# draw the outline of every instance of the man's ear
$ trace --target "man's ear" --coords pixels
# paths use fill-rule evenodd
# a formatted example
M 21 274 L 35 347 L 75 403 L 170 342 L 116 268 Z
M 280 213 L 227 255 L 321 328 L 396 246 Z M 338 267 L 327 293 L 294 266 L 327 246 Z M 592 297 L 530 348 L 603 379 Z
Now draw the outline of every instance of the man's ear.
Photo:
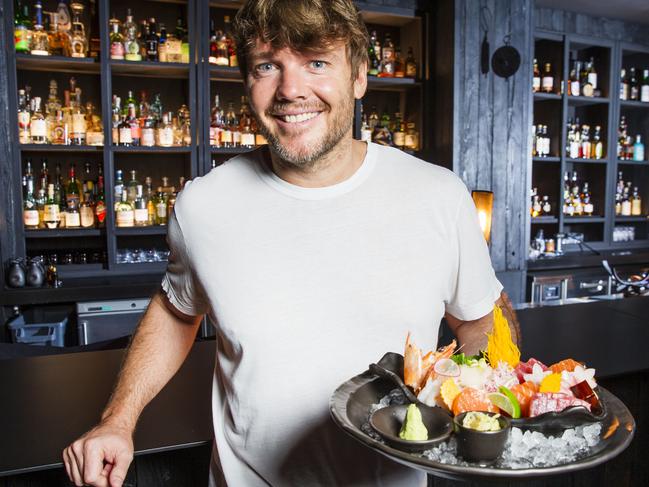
M 357 99 L 361 99 L 365 94 L 367 87 L 367 60 L 359 64 L 357 72 L 353 82 L 354 96 Z

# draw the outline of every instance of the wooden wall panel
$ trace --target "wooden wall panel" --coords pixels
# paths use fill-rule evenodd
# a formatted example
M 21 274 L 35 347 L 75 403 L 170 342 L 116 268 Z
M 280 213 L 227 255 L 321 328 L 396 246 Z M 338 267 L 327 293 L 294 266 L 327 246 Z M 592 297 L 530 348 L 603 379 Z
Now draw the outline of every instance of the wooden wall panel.
M 530 163 L 528 137 L 531 120 L 531 57 L 533 0 L 455 0 L 454 142 L 453 168 L 471 190 L 480 189 L 492 190 L 495 194 L 491 252 L 493 265 L 496 271 L 521 271 L 525 270 L 526 248 L 527 181 Z M 491 71 L 484 76 L 480 71 L 481 44 L 484 33 L 480 20 L 482 7 L 489 9 L 488 38 L 491 54 L 504 44 L 504 37 L 510 35 L 510 44 L 521 53 L 521 66 L 515 75 L 507 79 L 500 78 Z

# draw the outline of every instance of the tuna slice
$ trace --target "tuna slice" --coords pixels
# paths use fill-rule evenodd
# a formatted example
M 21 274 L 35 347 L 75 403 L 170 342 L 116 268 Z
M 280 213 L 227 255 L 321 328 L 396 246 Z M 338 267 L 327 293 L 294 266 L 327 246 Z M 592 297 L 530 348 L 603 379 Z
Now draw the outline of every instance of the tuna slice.
M 536 393 L 530 402 L 529 411 L 529 417 L 534 417 L 547 412 L 559 412 L 571 406 L 583 406 L 590 412 L 590 404 L 582 400 L 570 395 L 562 393 Z
M 525 374 L 532 374 L 534 364 L 538 364 L 544 372 L 548 370 L 547 366 L 541 362 L 531 357 L 527 362 L 521 362 L 515 367 L 514 371 L 517 376 L 520 383 L 524 382 L 525 380 L 523 376 Z

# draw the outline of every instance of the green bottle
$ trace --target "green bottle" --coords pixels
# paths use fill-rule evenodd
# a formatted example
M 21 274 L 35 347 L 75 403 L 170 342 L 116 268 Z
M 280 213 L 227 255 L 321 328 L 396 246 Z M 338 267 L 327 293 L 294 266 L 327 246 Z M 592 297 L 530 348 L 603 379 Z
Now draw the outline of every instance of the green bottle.
M 17 53 L 30 53 L 30 44 L 32 24 L 30 18 L 28 5 L 19 2 L 17 6 L 14 21 L 14 29 L 15 49 Z

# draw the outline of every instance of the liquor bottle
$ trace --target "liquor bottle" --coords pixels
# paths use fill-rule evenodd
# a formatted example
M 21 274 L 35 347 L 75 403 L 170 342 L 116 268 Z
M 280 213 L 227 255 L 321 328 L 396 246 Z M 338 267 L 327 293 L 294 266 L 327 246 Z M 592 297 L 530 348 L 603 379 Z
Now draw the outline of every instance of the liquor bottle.
M 54 184 L 50 183 L 47 188 L 47 199 L 45 205 L 44 204 L 43 218 L 46 228 L 50 229 L 54 229 L 58 228 L 61 222 L 60 212 L 60 208 L 59 204 L 55 201 L 54 194 Z
M 224 32 L 219 30 L 215 33 L 216 41 L 216 48 L 214 64 L 222 66 L 229 66 L 229 61 L 228 40 Z
M 39 217 L 39 224 L 38 228 L 46 229 L 44 219 L 44 207 L 47 201 L 46 192 L 44 188 L 40 188 L 37 192 L 36 204 Z
M 167 32 L 164 23 L 160 23 L 159 26 L 160 31 L 159 35 L 158 54 L 160 62 L 168 62 L 167 53 Z
M 156 225 L 166 225 L 168 220 L 167 207 L 167 202 L 165 194 L 162 189 L 162 187 L 157 187 L 157 193 L 154 204 L 155 204 L 155 221 Z
M 55 116 L 57 111 L 61 109 L 62 107 L 60 99 L 58 97 L 58 85 L 56 80 L 50 80 L 49 85 L 49 95 L 47 101 L 45 105 L 45 114 Z
M 46 191 L 49 184 L 49 174 L 48 163 L 46 158 L 41 158 L 41 170 L 39 176 L 39 189 Z
M 236 44 L 233 37 L 232 32 L 230 17 L 226 15 L 224 18 L 224 29 L 223 31 L 225 35 L 228 48 L 228 56 L 229 66 L 234 67 L 238 67 L 238 60 L 236 50 Z
M 542 206 L 543 214 L 547 216 L 551 215 L 551 205 L 549 201 L 549 196 L 545 195 L 542 199 Z
M 590 96 L 596 95 L 598 91 L 598 77 L 595 66 L 594 57 L 591 57 L 589 62 L 587 65 L 587 74 L 586 79 L 587 83 L 591 85 L 593 91 Z
M 241 101 L 241 109 L 239 117 L 240 133 L 240 146 L 246 148 L 255 148 L 255 136 L 252 130 L 252 118 L 249 107 L 247 96 L 242 96 Z
M 122 193 L 125 192 L 124 190 L 123 171 L 120 169 L 116 170 L 116 174 L 114 186 L 114 195 L 115 207 L 117 207 L 117 203 L 121 201 L 122 197 Z
M 183 20 L 181 17 L 178 17 L 176 27 L 176 35 L 181 41 L 181 57 L 180 62 L 185 63 L 189 63 L 189 47 L 188 32 Z
M 590 138 L 590 126 L 586 124 L 582 125 L 581 140 L 580 158 L 590 158 L 592 151 L 592 146 Z
M 174 131 L 171 122 L 172 113 L 170 112 L 162 115 L 162 118 L 158 125 L 156 132 L 156 137 L 157 145 L 163 147 L 169 147 L 173 146 L 174 140 Z
M 50 31 L 48 32 L 49 44 L 49 49 L 50 55 L 57 56 L 69 56 L 69 39 L 66 33 L 62 32 L 59 28 L 58 19 L 58 12 L 49 12 L 50 20 Z
M 640 90 L 640 101 L 645 102 L 649 102 L 649 69 L 643 69 L 643 76 L 641 85 Z
M 393 133 L 393 142 L 396 147 L 401 149 L 405 149 L 405 138 L 406 132 L 405 127 L 405 123 L 402 118 L 401 113 L 396 113 L 395 116 L 396 121 L 395 125 L 396 129 Z
M 97 194 L 95 202 L 94 209 L 95 219 L 99 228 L 105 227 L 106 209 L 104 186 L 104 179 L 103 174 L 99 173 L 97 181 Z M 101 164 L 99 167 L 101 168 Z
M 405 63 L 405 76 L 411 78 L 417 78 L 417 63 L 415 59 L 412 47 L 409 47 L 408 50 Z
M 405 137 L 405 149 L 412 151 L 419 151 L 420 142 L 419 133 L 416 127 L 415 121 L 411 121 L 407 122 L 406 127 L 407 129 Z
M 617 146 L 617 158 L 623 161 L 626 157 L 626 140 L 627 134 L 626 129 L 627 131 L 626 119 L 624 115 L 621 115 L 620 121 L 618 129 Z
M 112 18 L 109 20 L 110 30 L 110 58 L 114 60 L 124 60 L 125 55 L 124 40 L 123 34 L 120 32 L 121 26 L 121 22 L 116 18 Z
M 147 226 L 155 225 L 155 195 L 153 192 L 152 183 L 152 179 L 149 175 L 145 179 L 144 193 L 144 197 L 146 201 L 147 213 Z
M 167 62 L 175 62 L 179 63 L 182 62 L 182 38 L 177 38 L 177 28 L 175 33 L 167 33 L 167 36 L 165 44 L 166 48 L 166 54 Z
M 217 64 L 218 46 L 218 42 L 219 38 L 217 37 L 217 33 L 214 27 L 214 20 L 210 18 L 210 26 L 209 49 L 209 53 L 208 62 L 211 64 Z
M 361 135 L 361 141 L 367 142 L 371 142 L 372 131 L 369 126 L 367 114 L 364 114 L 362 118 Z
M 127 11 L 126 21 L 123 26 L 123 31 L 125 55 L 124 56 L 125 60 L 132 61 L 141 61 L 142 59 L 140 48 L 137 38 L 137 26 L 133 20 L 130 7 Z
M 159 41 L 158 37 L 156 33 L 156 23 L 155 18 L 151 17 L 148 24 L 146 34 L 145 42 L 147 57 L 147 61 L 153 61 L 157 62 L 159 59 L 159 55 L 158 51 L 159 45 Z
M 537 194 L 533 194 L 532 199 L 531 216 L 534 218 L 538 217 L 541 214 L 542 208 L 539 197 Z M 536 188 L 534 188 L 533 192 L 535 192 Z
M 633 101 L 639 101 L 639 88 L 638 81 L 636 75 L 636 71 L 634 67 L 631 67 L 629 74 L 629 99 Z
M 594 210 L 594 206 L 591 200 L 591 194 L 589 190 L 589 182 L 584 182 L 583 192 L 580 196 L 583 207 L 583 213 L 588 216 L 592 216 Z
M 141 186 L 137 178 L 137 174 L 136 170 L 131 170 L 130 175 L 131 179 L 126 183 L 125 190 L 127 194 L 127 200 L 132 203 L 135 201 L 137 193 L 137 186 L 139 185 Z
M 80 227 L 81 224 L 79 211 L 80 203 L 80 193 L 78 183 L 75 174 L 75 165 L 71 164 L 69 171 L 69 180 L 66 189 L 66 211 L 65 220 L 67 228 L 71 228 Z
M 115 206 L 116 220 L 116 226 L 121 228 L 122 227 L 134 227 L 134 209 L 130 202 L 127 200 L 127 196 L 126 192 L 122 192 L 120 200 L 117 201 Z
M 539 68 L 537 59 L 533 59 L 533 79 L 532 90 L 535 94 L 536 93 L 541 91 L 541 74 Z
M 31 137 L 30 124 L 31 116 L 26 101 L 26 94 L 24 89 L 20 89 L 18 92 L 18 129 L 19 143 L 23 144 L 27 144 L 31 143 Z
M 42 1 L 38 0 L 34 3 L 35 17 L 35 21 L 31 37 L 30 54 L 32 55 L 49 56 L 49 37 L 43 26 L 42 5 Z
M 143 194 L 143 187 L 140 183 L 136 187 L 136 192 L 133 204 L 134 210 L 134 226 L 146 226 L 148 223 L 148 215 L 147 202 Z
M 394 72 L 394 77 L 401 78 L 405 77 L 405 64 L 403 59 L 401 55 L 401 51 L 398 47 L 395 49 Z
M 71 114 L 72 121 L 71 130 L 71 143 L 74 145 L 86 145 L 86 135 L 87 129 L 86 112 L 81 100 L 81 89 L 76 87 L 75 102 L 72 107 Z
M 389 33 L 387 33 L 381 50 L 382 54 L 381 66 L 379 76 L 382 77 L 394 77 L 395 65 L 395 49 L 394 44 Z
M 626 70 L 622 67 L 620 78 L 620 100 L 625 100 L 625 101 L 629 99 L 629 80 L 627 76 Z
M 178 117 L 180 132 L 180 143 L 177 145 L 186 146 L 191 146 L 191 120 L 189 108 L 183 103 L 178 110 Z M 238 125 L 238 118 L 237 120 L 237 127 Z
M 161 190 L 166 196 L 164 197 L 168 198 L 169 195 L 174 191 L 173 187 L 169 185 L 169 178 L 165 176 L 162 177 L 162 183 Z
M 645 157 L 645 148 L 642 142 L 640 133 L 635 136 L 635 142 L 633 146 L 633 161 L 644 161 Z
M 171 215 L 176 202 L 177 194 L 176 188 L 172 186 L 167 198 L 167 215 Z
M 376 32 L 375 30 L 371 32 L 369 45 L 368 50 L 368 75 L 374 76 L 378 76 L 380 68 L 380 54 L 376 52 L 376 45 L 378 41 Z
M 224 118 L 224 123 L 222 129 L 220 133 L 220 137 L 221 147 L 228 148 L 233 147 L 233 137 L 230 124 L 229 122 L 230 118 L 230 111 L 234 112 L 233 111 L 233 106 L 231 102 L 228 107 L 228 111 Z
M 572 96 L 581 96 L 580 78 L 581 66 L 581 61 L 574 61 L 572 69 L 570 73 L 569 88 L 569 94 Z
M 552 72 L 552 68 L 550 63 L 546 63 L 545 66 L 542 80 L 541 84 L 543 92 L 548 93 L 552 93 L 554 90 L 554 77 Z
M 47 143 L 47 130 L 46 121 L 41 111 L 41 97 L 34 97 L 34 110 L 30 120 L 29 126 L 31 143 L 36 144 L 43 144 Z
M 85 8 L 83 4 L 75 1 L 71 5 L 73 13 L 72 27 L 70 37 L 70 53 L 72 57 L 79 58 L 86 58 L 88 51 L 88 41 L 85 30 L 85 27 L 81 20 L 81 17 Z
M 220 133 L 222 129 L 223 122 L 222 118 L 223 114 L 220 104 L 220 98 L 219 94 L 215 94 L 214 104 L 211 111 L 210 124 L 210 145 L 214 147 L 220 147 L 221 143 L 220 137 Z
M 85 193 L 83 201 L 80 205 L 79 214 L 80 212 L 80 221 L 81 227 L 86 228 L 91 228 L 95 226 L 95 214 L 92 199 L 91 193 Z
M 67 4 L 67 0 L 59 0 L 56 13 L 57 15 L 58 30 L 64 33 L 68 34 L 72 28 L 70 11 Z
M 633 192 L 631 198 L 631 216 L 638 216 L 642 215 L 642 205 L 641 198 L 639 194 L 638 187 L 634 187 Z
M 131 133 L 131 139 L 130 146 L 139 146 L 141 141 L 141 129 L 139 121 L 136 114 L 136 109 L 134 105 L 130 103 L 128 110 L 128 115 L 125 121 L 129 126 Z
M 29 53 L 30 49 L 32 32 L 32 23 L 30 19 L 28 4 L 24 3 L 25 4 L 18 4 L 14 20 L 14 31 L 15 51 L 18 53 Z
M 142 60 L 146 60 L 147 58 L 146 39 L 148 26 L 148 22 L 145 18 L 139 21 L 139 27 L 137 31 L 137 38 L 138 44 L 140 48 L 140 53 Z
M 590 157 L 594 159 L 602 159 L 604 156 L 604 152 L 603 143 L 601 139 L 601 126 L 596 126 L 591 146 L 591 153 Z
M 629 194 L 630 190 L 630 182 L 625 185 L 623 190 L 621 206 L 621 216 L 631 216 L 632 212 L 632 207 Z
M 26 192 L 24 196 L 23 207 L 23 220 L 25 228 L 30 229 L 37 229 L 40 223 L 38 210 L 34 193 L 34 179 L 28 177 L 26 181 Z

